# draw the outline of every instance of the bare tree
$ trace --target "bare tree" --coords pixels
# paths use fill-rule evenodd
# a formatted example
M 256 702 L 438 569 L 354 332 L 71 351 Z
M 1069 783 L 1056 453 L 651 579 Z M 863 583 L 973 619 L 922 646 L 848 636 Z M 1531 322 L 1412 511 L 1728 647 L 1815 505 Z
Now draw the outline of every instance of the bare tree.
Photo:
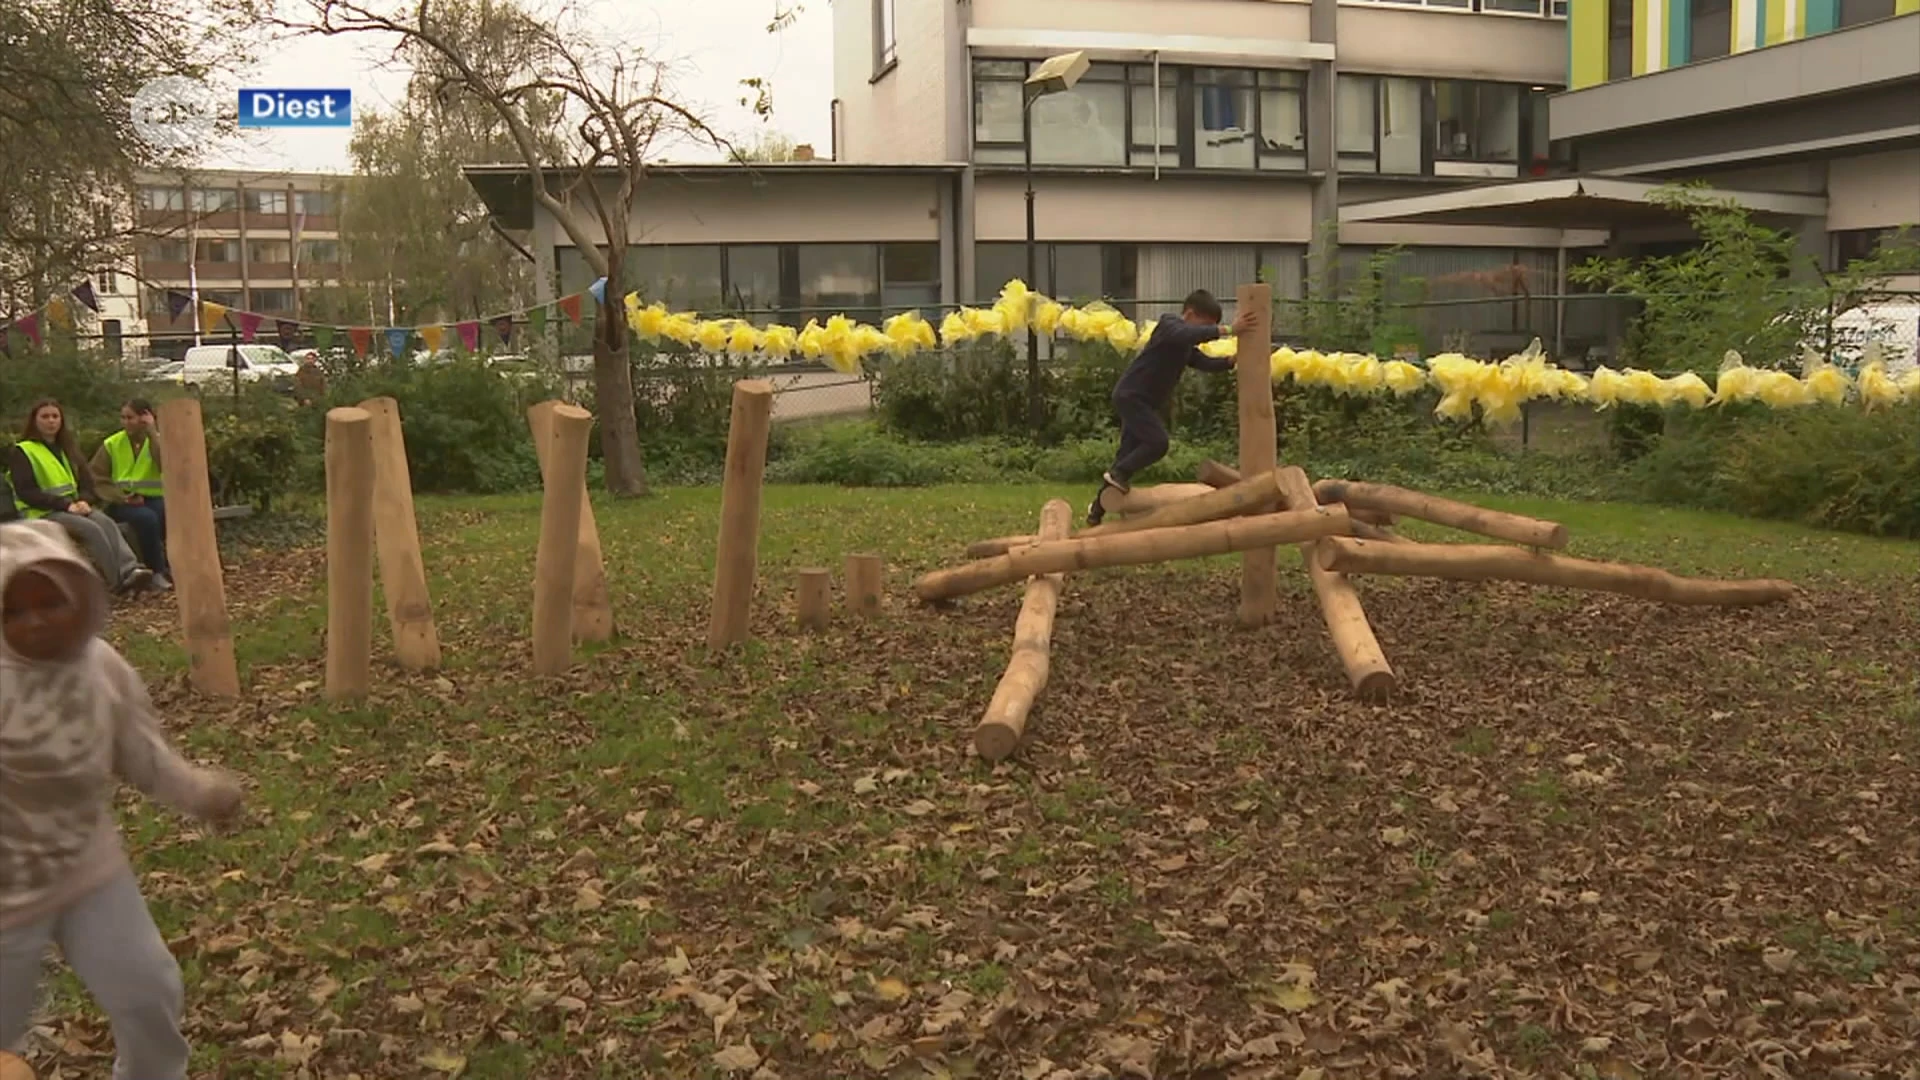
M 531 198 L 557 222 L 592 270 L 607 279 L 593 338 L 596 404 L 608 489 L 618 495 L 645 495 L 647 486 L 637 427 L 622 286 L 632 204 L 656 150 L 668 145 L 702 144 L 731 153 L 731 147 L 695 109 L 674 99 L 666 65 L 624 42 L 599 42 L 592 34 L 567 27 L 572 11 L 539 18 L 510 0 L 419 0 L 378 4 L 372 0 L 298 0 L 306 15 L 294 21 L 268 14 L 272 23 L 306 33 L 386 35 L 397 39 L 396 55 L 430 80 L 440 101 L 477 103 L 495 111 L 529 174 Z M 560 139 L 544 139 L 539 121 L 557 107 L 567 119 Z

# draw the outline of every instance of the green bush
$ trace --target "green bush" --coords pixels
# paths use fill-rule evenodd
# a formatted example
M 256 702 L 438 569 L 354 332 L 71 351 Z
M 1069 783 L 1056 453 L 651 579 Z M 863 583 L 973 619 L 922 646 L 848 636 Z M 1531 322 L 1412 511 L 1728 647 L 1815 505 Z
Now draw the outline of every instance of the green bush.
M 974 342 L 954 348 L 930 352 L 878 364 L 874 390 L 874 412 L 887 431 L 916 440 L 949 440 L 1011 435 L 1029 431 L 1027 372 L 1008 341 L 995 339 Z
M 1714 473 L 1720 499 L 1737 512 L 1756 517 L 1787 519 L 1834 529 L 1908 538 L 1920 537 L 1920 408 L 1904 407 L 1867 414 L 1851 408 L 1812 407 L 1776 413 L 1739 424 L 1724 441 Z
M 203 401 L 203 420 L 208 467 L 216 487 L 216 505 L 249 503 L 263 512 L 270 511 L 276 499 L 302 487 L 318 487 L 320 463 L 320 441 L 302 422 L 302 409 L 290 399 L 258 385 L 246 387 L 237 401 L 230 396 L 210 396 Z
M 358 368 L 328 382 L 326 406 L 352 405 L 371 397 L 390 396 L 400 404 L 410 473 L 416 492 L 491 493 L 531 489 L 539 485 L 539 469 L 525 419 L 529 405 L 559 396 L 559 386 L 550 378 L 505 377 L 480 358 L 459 358 L 446 363 L 428 365 L 386 364 Z M 305 409 L 310 455 L 324 443 L 324 408 Z M 316 461 L 306 470 L 307 484 L 318 485 L 322 476 Z

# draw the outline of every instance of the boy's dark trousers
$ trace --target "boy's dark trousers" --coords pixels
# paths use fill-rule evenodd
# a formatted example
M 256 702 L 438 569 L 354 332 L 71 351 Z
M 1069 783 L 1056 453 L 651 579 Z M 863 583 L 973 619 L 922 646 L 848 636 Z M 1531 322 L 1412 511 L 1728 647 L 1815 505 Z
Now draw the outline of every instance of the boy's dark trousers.
M 1120 442 L 1117 454 L 1109 473 L 1112 479 L 1122 486 L 1130 485 L 1133 477 L 1164 457 L 1170 448 L 1169 436 L 1157 409 L 1145 399 L 1131 394 L 1120 394 L 1113 397 L 1113 404 L 1121 426 Z

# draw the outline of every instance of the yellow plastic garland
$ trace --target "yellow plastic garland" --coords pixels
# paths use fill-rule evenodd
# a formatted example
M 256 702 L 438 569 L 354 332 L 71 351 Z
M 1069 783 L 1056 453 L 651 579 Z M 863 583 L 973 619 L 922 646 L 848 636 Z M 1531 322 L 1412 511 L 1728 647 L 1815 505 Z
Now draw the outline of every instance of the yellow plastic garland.
M 1895 377 L 1887 372 L 1879 343 L 1870 343 L 1857 380 L 1834 366 L 1809 359 L 1803 375 L 1748 367 L 1730 350 L 1713 386 L 1694 373 L 1663 377 L 1642 370 L 1599 368 L 1587 376 L 1549 364 L 1537 339 L 1525 351 L 1493 363 L 1450 352 L 1433 357 L 1425 367 L 1399 360 L 1382 361 L 1372 355 L 1279 348 L 1269 357 L 1273 380 L 1326 388 L 1344 396 L 1409 395 L 1431 387 L 1440 392 L 1436 415 L 1465 420 L 1478 413 L 1493 424 L 1517 422 L 1525 403 L 1542 400 L 1589 402 L 1601 410 L 1622 404 L 1699 409 L 1731 403 L 1757 403 L 1776 409 L 1858 402 L 1868 410 L 1920 403 L 1920 366 Z M 1155 324 L 1138 325 L 1105 303 L 1067 306 L 1013 280 L 990 308 L 963 307 L 943 317 L 937 329 L 916 311 L 890 317 L 878 328 L 838 314 L 798 329 L 781 325 L 758 327 L 739 319 L 706 320 L 625 297 L 630 328 L 642 341 L 668 341 L 712 355 L 816 360 L 843 374 L 860 374 L 865 357 L 882 356 L 899 359 L 990 338 L 1017 338 L 1031 328 L 1049 338 L 1063 336 L 1081 343 L 1102 342 L 1127 355 L 1147 345 Z M 1238 342 L 1227 337 L 1200 347 L 1211 357 L 1233 356 Z

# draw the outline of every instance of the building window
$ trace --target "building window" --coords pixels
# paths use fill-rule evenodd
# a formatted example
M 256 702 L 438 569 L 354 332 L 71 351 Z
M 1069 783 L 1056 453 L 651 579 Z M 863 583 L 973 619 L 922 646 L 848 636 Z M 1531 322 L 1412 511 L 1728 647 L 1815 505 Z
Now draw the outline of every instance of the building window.
M 236 191 L 223 189 L 197 189 L 191 192 L 191 204 L 194 211 L 204 213 L 231 212 L 238 207 L 238 196 Z
M 239 245 L 237 240 L 224 238 L 199 239 L 195 245 L 194 259 L 198 263 L 237 263 L 239 259 Z
M 1180 118 L 1177 68 L 1161 67 L 1157 96 L 1155 90 L 1155 75 L 1153 65 L 1133 65 L 1128 68 L 1130 122 L 1129 161 L 1133 166 L 1148 167 L 1158 164 L 1164 167 L 1178 167 L 1180 163 Z
M 1086 244 L 1041 242 L 1036 244 L 1036 283 L 1028 282 L 1033 288 L 1064 301 L 1082 303 L 1103 299 L 1132 316 L 1138 285 L 1138 248 L 1131 244 Z M 977 245 L 973 303 L 988 304 L 995 300 L 1007 282 L 1013 279 L 1027 280 L 1025 243 L 1018 242 L 984 242 Z
M 247 244 L 248 262 L 253 263 L 271 263 L 282 264 L 291 262 L 291 243 L 283 240 L 249 240 Z
M 1832 247 L 1832 266 L 1838 270 L 1844 270 L 1854 261 L 1871 257 L 1883 249 L 1890 241 L 1908 246 L 1920 246 L 1920 231 L 1912 228 L 1880 227 L 1835 231 L 1829 233 Z
M 1022 84 L 1027 72 L 1025 61 L 979 61 L 974 67 L 974 122 L 975 160 L 984 163 L 1020 163 L 1023 159 L 1025 125 L 1022 106 Z
M 805 244 L 798 246 L 796 263 L 797 301 L 801 311 L 796 317 L 796 323 L 809 318 L 824 321 L 832 315 L 844 313 L 858 320 L 871 321 L 878 316 L 880 307 L 879 253 L 875 244 Z
M 231 309 L 240 307 L 240 295 L 237 291 L 225 290 L 215 290 L 201 289 L 198 294 L 199 301 L 203 303 L 213 303 Z
M 186 262 L 189 258 L 189 248 L 187 240 L 176 238 L 157 238 L 146 241 L 146 256 L 150 261 L 165 262 Z
M 340 261 L 339 245 L 336 240 L 326 239 L 324 240 L 302 240 L 300 246 L 300 262 L 305 263 L 336 263 Z
M 1838 0 L 1837 27 L 1844 28 L 1893 17 L 1896 13 L 1896 0 Z
M 145 314 L 149 316 L 171 316 L 171 310 L 168 298 L 169 289 L 156 286 L 148 286 L 143 291 L 143 309 Z
M 94 275 L 95 282 L 100 292 L 110 294 L 118 292 L 117 281 L 117 272 L 110 268 L 97 269 Z
M 1730 55 L 1732 40 L 1732 0 L 1691 0 L 1688 51 L 1689 63 Z
M 940 303 L 942 278 L 938 243 L 894 243 L 881 245 L 881 303 L 885 313 L 933 307 Z
M 1264 70 L 1258 73 L 1258 119 L 1260 168 L 1304 170 L 1306 166 L 1306 112 L 1303 74 L 1299 72 Z
M 1607 74 L 1608 82 L 1633 77 L 1633 0 L 1607 0 L 1608 33 Z
M 725 277 L 725 305 L 727 309 L 746 314 L 750 321 L 761 324 L 776 321 L 783 300 L 781 264 L 781 248 L 777 245 L 736 245 L 726 248 L 723 270 Z
M 1567 0 L 1370 0 L 1374 2 L 1394 6 L 1428 7 L 1450 10 L 1560 18 L 1565 18 L 1568 10 Z
M 291 289 L 267 288 L 251 290 L 251 310 L 261 313 L 274 314 L 287 314 L 293 311 L 293 293 Z
M 1038 98 L 1028 111 L 1034 163 L 1048 165 L 1123 166 L 1128 162 L 1127 90 L 1124 69 L 1118 65 L 1095 64 L 1071 90 Z
M 280 190 L 246 190 L 244 194 L 244 206 L 251 213 L 283 215 L 287 212 L 287 192 Z
M 142 189 L 143 204 L 146 209 L 154 211 L 179 211 L 185 209 L 185 193 L 181 188 L 147 187 Z
M 1417 175 L 1426 172 L 1422 117 L 1425 86 L 1421 80 L 1403 78 L 1341 75 L 1336 87 L 1338 125 L 1337 150 L 1343 171 L 1378 172 L 1396 175 Z
M 1256 100 L 1253 71 L 1200 69 L 1193 72 L 1193 120 L 1196 167 L 1253 170 L 1256 165 Z
M 295 211 L 301 215 L 328 216 L 336 213 L 336 202 L 331 192 L 308 191 L 295 193 Z
M 1509 84 L 1437 81 L 1434 85 L 1434 157 L 1440 161 L 1517 163 L 1519 155 L 1519 87 Z
M 874 39 L 873 78 L 877 79 L 897 64 L 897 51 L 895 11 L 895 0 L 872 0 L 873 6 Z

